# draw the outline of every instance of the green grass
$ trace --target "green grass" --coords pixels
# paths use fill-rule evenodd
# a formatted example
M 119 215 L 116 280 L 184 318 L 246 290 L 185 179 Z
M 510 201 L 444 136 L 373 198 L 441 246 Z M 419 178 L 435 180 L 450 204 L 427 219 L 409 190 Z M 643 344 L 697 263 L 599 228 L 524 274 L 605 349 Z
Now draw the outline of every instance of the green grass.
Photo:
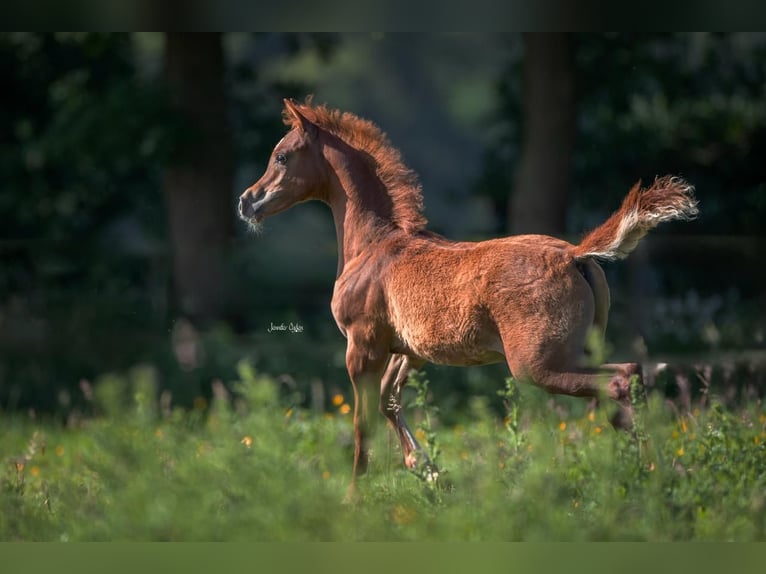
M 200 400 L 194 410 L 173 409 L 157 398 L 151 370 L 139 368 L 126 376 L 103 379 L 96 388 L 95 415 L 68 427 L 7 414 L 0 418 L 0 540 L 257 540 L 261 541 L 446 540 L 651 540 L 765 540 L 766 524 L 766 413 L 760 405 L 734 411 L 717 405 L 679 417 L 655 395 L 641 415 L 638 436 L 611 430 L 607 407 L 589 411 L 584 403 L 551 397 L 532 387 L 517 387 L 511 380 L 500 393 L 508 412 L 504 420 L 490 408 L 488 397 L 474 397 L 454 426 L 441 426 L 431 404 L 415 397 L 421 408 L 408 415 L 442 470 L 436 489 L 402 468 L 397 441 L 380 420 L 370 471 L 360 482 L 361 498 L 355 505 L 342 503 L 350 475 L 353 437 L 347 396 L 332 400 L 332 413 L 317 413 L 295 407 L 274 380 L 243 365 L 232 395 L 218 385 L 211 405 Z

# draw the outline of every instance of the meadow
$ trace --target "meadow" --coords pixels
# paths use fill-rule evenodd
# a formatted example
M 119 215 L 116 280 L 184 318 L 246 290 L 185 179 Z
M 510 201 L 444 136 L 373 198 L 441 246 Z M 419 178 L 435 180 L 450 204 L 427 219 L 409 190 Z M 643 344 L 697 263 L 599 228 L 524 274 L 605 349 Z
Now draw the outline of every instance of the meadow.
M 415 377 L 408 399 L 412 423 L 442 471 L 436 484 L 425 482 L 401 466 L 398 443 L 381 419 L 369 474 L 360 482 L 361 497 L 355 504 L 343 503 L 350 472 L 353 443 L 349 397 L 339 393 L 331 397 L 325 413 L 300 406 L 278 381 L 243 362 L 232 385 L 215 384 L 212 400 L 198 399 L 192 409 L 175 407 L 158 391 L 153 369 L 141 366 L 121 376 L 110 375 L 84 391 L 93 403 L 93 414 L 74 421 L 37 420 L 18 414 L 1 415 L 0 538 L 5 541 L 234 541 L 239 540 L 278 541 L 763 541 L 766 524 L 766 411 L 760 403 L 736 409 L 711 401 L 708 407 L 681 414 L 654 392 L 639 412 L 635 433 L 615 432 L 608 423 L 609 408 L 549 395 L 509 379 L 495 383 L 505 413 L 490 408 L 490 396 L 472 397 L 455 424 L 443 424 L 425 376 Z

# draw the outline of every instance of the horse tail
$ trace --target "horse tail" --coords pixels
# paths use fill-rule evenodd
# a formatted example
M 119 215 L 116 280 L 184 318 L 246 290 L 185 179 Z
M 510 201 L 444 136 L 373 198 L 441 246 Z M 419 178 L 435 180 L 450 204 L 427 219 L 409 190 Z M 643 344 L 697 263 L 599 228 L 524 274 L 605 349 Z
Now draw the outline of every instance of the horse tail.
M 647 188 L 641 188 L 641 182 L 636 183 L 625 198 L 620 208 L 607 219 L 603 224 L 592 231 L 574 248 L 574 256 L 576 260 L 591 258 L 607 260 L 623 259 L 634 250 L 640 240 L 652 229 L 662 222 L 674 220 L 691 220 L 698 214 L 697 201 L 694 196 L 694 187 L 678 177 L 665 176 L 656 179 L 652 185 Z

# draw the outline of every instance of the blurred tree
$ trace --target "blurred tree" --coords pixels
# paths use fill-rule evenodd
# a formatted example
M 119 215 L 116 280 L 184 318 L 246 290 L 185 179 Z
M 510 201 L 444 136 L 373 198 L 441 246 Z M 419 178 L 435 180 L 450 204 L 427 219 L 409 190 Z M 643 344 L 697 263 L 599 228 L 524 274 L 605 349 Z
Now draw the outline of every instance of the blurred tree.
M 575 71 L 570 36 L 562 33 L 532 33 L 524 35 L 523 132 L 523 145 L 511 198 L 509 225 L 512 233 L 534 233 L 559 234 L 563 232 L 570 184 L 575 125 Z
M 222 174 L 228 161 L 244 165 L 264 157 L 285 129 L 280 120 L 281 96 L 303 97 L 311 88 L 296 81 L 290 87 L 255 73 L 264 59 L 292 58 L 313 50 L 328 56 L 335 36 L 268 34 L 226 35 L 227 78 L 217 63 L 203 60 L 223 52 L 204 37 L 194 38 L 201 46 L 189 46 L 183 37 L 169 40 L 167 82 L 156 82 L 164 58 L 162 34 L 37 33 L 0 33 L 0 69 L 6 88 L 0 92 L 0 285 L 0 408 L 56 406 L 58 388 L 77 396 L 78 381 L 157 357 L 170 381 L 177 367 L 168 353 L 167 322 L 175 317 L 168 310 L 170 197 L 162 195 L 163 182 L 194 192 L 186 200 L 188 222 L 175 212 L 176 234 L 192 233 L 204 259 L 210 238 L 227 250 L 232 232 L 233 182 L 219 188 L 220 197 L 193 196 L 199 182 L 189 180 L 188 168 L 213 161 Z M 228 135 L 215 136 L 226 122 L 203 110 L 199 100 L 223 99 L 222 93 L 233 93 L 227 113 L 234 119 L 237 138 L 225 154 L 222 148 Z M 249 277 L 230 264 L 244 293 L 263 282 L 256 272 Z M 214 298 L 208 316 L 222 313 Z M 191 390 L 186 372 L 181 387 Z M 207 143 L 211 130 L 217 144 Z M 198 178 L 224 179 L 202 174 Z M 192 93 L 178 93 L 186 86 Z
M 166 81 L 171 103 L 182 116 L 190 131 L 164 172 L 164 187 L 169 219 L 169 233 L 173 258 L 173 285 L 180 311 L 198 321 L 207 322 L 221 317 L 225 299 L 225 261 L 233 230 L 233 215 L 231 197 L 233 178 L 232 139 L 224 90 L 224 54 L 221 33 L 167 33 L 164 56 Z
M 680 173 L 696 184 L 705 204 L 701 216 L 709 231 L 762 235 L 766 206 L 763 193 L 766 182 L 766 164 L 754 160 L 766 152 L 766 34 L 698 34 L 583 34 L 570 38 L 569 49 L 576 81 L 576 146 L 572 150 L 569 171 L 577 193 L 569 197 L 565 232 L 578 234 L 601 221 L 615 207 L 631 184 L 641 177 L 645 181 L 664 173 Z M 543 69 L 553 69 L 534 49 L 532 36 L 525 37 L 524 55 L 509 41 L 508 62 L 497 83 L 498 105 L 495 122 L 501 129 L 485 153 L 483 174 L 476 184 L 476 192 L 491 196 L 499 206 L 510 188 L 513 196 L 525 193 L 517 188 L 526 177 L 530 137 L 543 139 L 541 130 L 531 129 L 531 110 L 538 110 L 541 124 L 553 125 L 551 114 L 560 114 L 554 96 L 538 89 L 538 97 L 533 98 L 530 66 L 540 67 L 538 85 L 543 85 Z M 547 172 L 554 172 L 552 161 L 563 156 L 561 149 L 541 163 Z M 550 79 L 555 93 L 572 78 Z M 514 167 L 517 179 L 512 187 Z

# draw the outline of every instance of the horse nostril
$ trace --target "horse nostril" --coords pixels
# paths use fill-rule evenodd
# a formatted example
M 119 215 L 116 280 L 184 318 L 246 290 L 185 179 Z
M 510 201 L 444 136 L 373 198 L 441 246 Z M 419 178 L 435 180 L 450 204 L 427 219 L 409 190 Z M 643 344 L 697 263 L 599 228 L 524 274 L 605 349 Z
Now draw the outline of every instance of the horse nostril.
M 264 188 L 260 188 L 256 193 L 254 197 L 253 198 L 253 203 L 256 203 L 260 201 L 265 196 L 266 192 Z

